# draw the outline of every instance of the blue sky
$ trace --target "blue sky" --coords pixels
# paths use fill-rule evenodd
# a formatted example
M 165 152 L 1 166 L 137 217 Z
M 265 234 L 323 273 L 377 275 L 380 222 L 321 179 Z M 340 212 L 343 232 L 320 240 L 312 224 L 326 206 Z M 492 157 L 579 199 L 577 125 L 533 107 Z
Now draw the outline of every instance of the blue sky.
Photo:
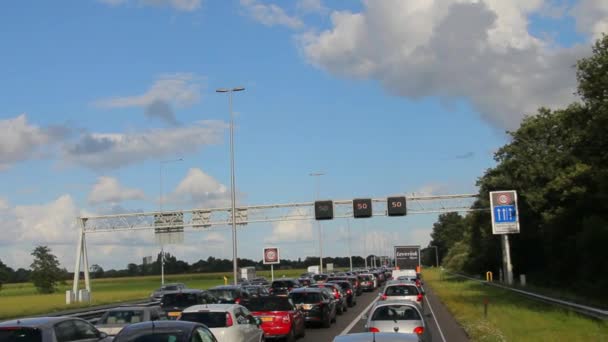
M 600 1 L 447 1 L 440 3 L 421 1 L 350 2 L 303 0 L 293 2 L 184 0 L 91 0 L 56 2 L 19 1 L 3 4 L 0 13 L 0 94 L 0 172 L 1 260 L 12 266 L 29 266 L 29 252 L 38 244 L 49 244 L 69 270 L 73 266 L 76 216 L 85 214 L 158 209 L 160 161 L 183 157 L 183 162 L 163 164 L 164 208 L 181 209 L 227 205 L 229 184 L 228 97 L 213 90 L 220 87 L 244 86 L 247 90 L 233 95 L 236 118 L 236 178 L 240 204 L 247 205 L 311 201 L 315 183 L 308 173 L 322 169 L 321 198 L 343 199 L 417 193 L 442 194 L 476 192 L 475 180 L 493 164 L 492 152 L 508 141 L 505 130 L 515 129 L 523 117 L 542 105 L 556 108 L 575 100 L 573 61 L 589 53 L 590 42 L 608 27 L 608 8 Z M 435 215 L 412 215 L 405 218 L 351 221 L 351 249 L 357 254 L 387 251 L 393 243 L 427 243 Z M 317 253 L 316 229 L 310 222 L 250 225 L 238 235 L 242 257 L 259 258 L 262 247 L 270 243 L 283 248 L 283 257 L 296 258 Z M 95 262 L 107 267 L 121 267 L 157 252 L 151 232 L 123 236 L 90 236 Z M 188 243 L 169 247 L 169 251 L 191 262 L 210 255 L 230 258 L 230 231 L 225 227 L 202 233 L 188 233 Z M 346 255 L 346 220 L 325 223 L 325 255 Z

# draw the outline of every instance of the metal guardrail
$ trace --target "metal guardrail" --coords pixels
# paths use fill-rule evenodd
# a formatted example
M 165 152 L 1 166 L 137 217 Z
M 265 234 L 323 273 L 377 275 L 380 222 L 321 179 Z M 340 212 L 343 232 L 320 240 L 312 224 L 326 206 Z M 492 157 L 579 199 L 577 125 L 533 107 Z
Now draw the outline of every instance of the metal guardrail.
M 444 270 L 442 272 L 461 277 L 487 285 L 503 289 L 517 293 L 533 299 L 541 301 L 550 304 L 557 305 L 584 315 L 603 320 L 608 319 L 608 311 L 571 302 L 560 299 L 550 297 L 532 292 L 522 290 L 496 283 L 478 279 L 463 274 L 450 272 Z
M 55 317 L 60 316 L 68 316 L 81 318 L 86 320 L 94 324 L 105 312 L 109 310 L 120 306 L 131 305 L 137 305 L 148 306 L 157 305 L 160 303 L 157 301 L 143 300 L 136 301 L 122 302 L 103 305 L 91 307 L 55 312 L 47 314 L 40 316 L 51 316 Z

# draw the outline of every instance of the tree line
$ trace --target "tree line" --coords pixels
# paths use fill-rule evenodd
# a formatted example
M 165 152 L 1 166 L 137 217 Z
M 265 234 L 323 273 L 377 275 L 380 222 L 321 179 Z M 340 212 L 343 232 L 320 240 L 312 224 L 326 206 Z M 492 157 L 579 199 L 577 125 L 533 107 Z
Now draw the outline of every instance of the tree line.
M 489 208 L 489 192 L 499 190 L 517 190 L 521 233 L 510 235 L 512 264 L 514 275 L 525 274 L 530 281 L 540 285 L 565 287 L 594 296 L 608 297 L 605 291 L 608 287 L 608 264 L 606 260 L 608 244 L 608 36 L 604 35 L 593 44 L 592 55 L 576 62 L 577 94 L 581 100 L 559 109 L 540 108 L 536 114 L 525 118 L 518 129 L 509 133 L 511 140 L 494 154 L 496 166 L 487 170 L 477 181 L 479 197 L 472 208 Z M 430 245 L 437 247 L 441 263 L 448 268 L 478 274 L 488 271 L 497 272 L 501 266 L 500 236 L 492 234 L 490 211 L 485 210 L 468 213 L 464 216 L 454 213 L 442 214 L 434 225 Z M 426 264 L 434 264 L 434 250 L 430 248 L 422 255 Z

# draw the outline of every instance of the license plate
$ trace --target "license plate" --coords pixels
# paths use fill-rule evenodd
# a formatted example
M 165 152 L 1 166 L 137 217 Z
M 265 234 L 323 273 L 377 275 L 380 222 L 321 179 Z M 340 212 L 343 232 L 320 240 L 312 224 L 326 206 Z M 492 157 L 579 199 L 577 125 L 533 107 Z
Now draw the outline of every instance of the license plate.
M 273 319 L 273 317 L 261 317 L 261 321 L 264 322 L 271 322 Z
M 181 312 L 170 312 L 169 311 L 168 316 L 173 317 L 179 317 L 181 314 Z
M 303 310 L 311 310 L 313 306 L 314 305 L 308 304 L 303 304 L 302 307 Z

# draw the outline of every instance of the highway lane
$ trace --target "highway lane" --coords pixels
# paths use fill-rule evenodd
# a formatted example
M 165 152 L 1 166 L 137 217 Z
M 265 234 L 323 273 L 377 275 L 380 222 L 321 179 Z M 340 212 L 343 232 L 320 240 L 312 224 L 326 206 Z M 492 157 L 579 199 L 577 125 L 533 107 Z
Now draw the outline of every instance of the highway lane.
M 357 307 L 349 308 L 349 311 L 338 317 L 337 322 L 327 329 L 319 327 L 307 327 L 306 336 L 298 341 L 307 342 L 331 342 L 334 337 L 338 335 L 347 333 L 364 332 L 364 327 L 365 321 L 360 319 L 363 311 L 370 307 L 371 303 L 377 299 L 378 290 L 372 292 L 366 293 L 358 297 Z M 431 288 L 425 287 L 426 292 L 424 309 L 424 313 L 427 319 L 433 342 L 459 342 L 470 341 L 464 331 L 434 293 Z

